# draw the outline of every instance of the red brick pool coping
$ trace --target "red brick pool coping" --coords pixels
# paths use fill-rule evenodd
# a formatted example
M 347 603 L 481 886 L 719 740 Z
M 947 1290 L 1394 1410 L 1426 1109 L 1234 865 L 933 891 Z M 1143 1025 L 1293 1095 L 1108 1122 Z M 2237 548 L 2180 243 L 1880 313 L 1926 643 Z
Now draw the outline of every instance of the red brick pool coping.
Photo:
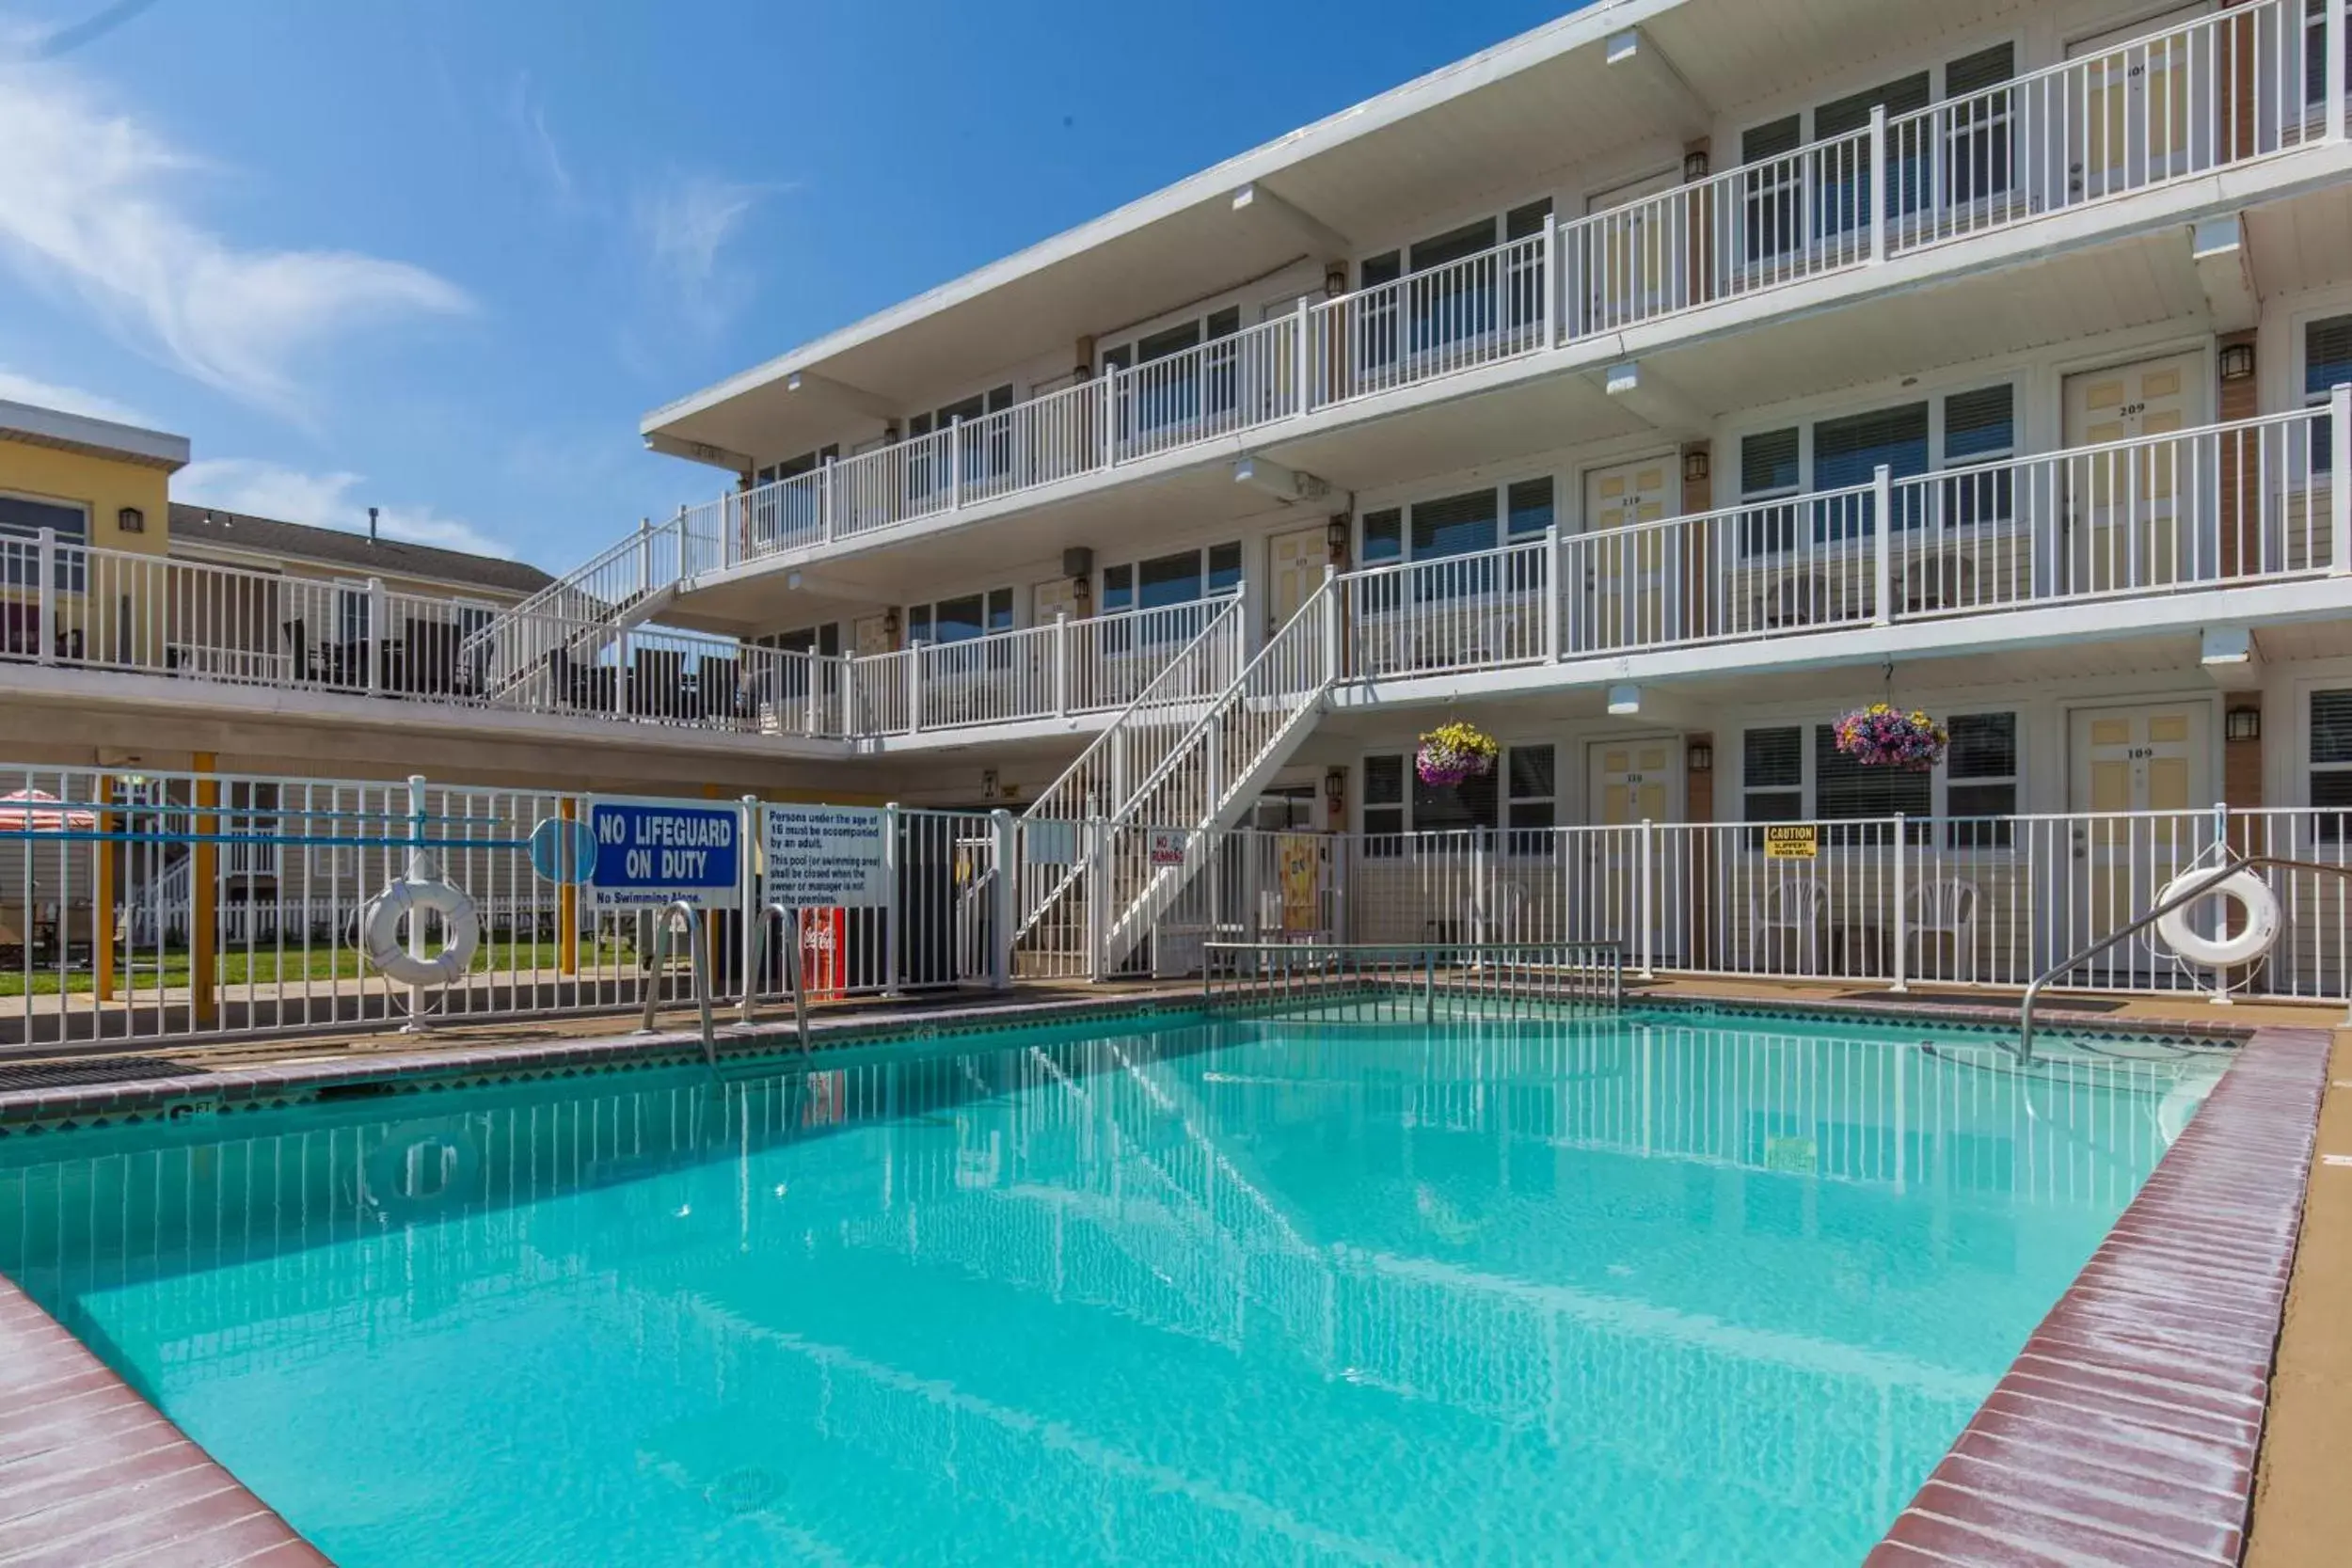
M 0 1560 L 13 1568 L 99 1568 L 107 1564 L 136 1564 L 143 1568 L 299 1568 L 329 1561 L 13 1284 L 0 1277 Z
M 2331 1041 L 2327 1030 L 2275 1028 L 2258 1031 L 1879 1547 L 1867 1568 L 2078 1568 L 2238 1563 L 2242 1554 L 2267 1394 L 2301 1217 Z

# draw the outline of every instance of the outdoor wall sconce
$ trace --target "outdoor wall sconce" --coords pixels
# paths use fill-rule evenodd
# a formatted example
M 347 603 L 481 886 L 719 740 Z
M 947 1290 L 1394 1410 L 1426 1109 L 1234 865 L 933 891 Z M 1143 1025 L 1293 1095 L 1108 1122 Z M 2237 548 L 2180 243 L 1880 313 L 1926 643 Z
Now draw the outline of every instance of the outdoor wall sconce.
M 118 527 L 119 531 L 126 533 L 140 533 L 144 531 L 144 515 L 140 508 L 126 506 L 119 509 L 118 515 Z
M 1686 750 L 1686 768 L 1690 773 L 1711 773 L 1713 762 L 1712 743 L 1700 741 L 1691 743 Z
M 1705 450 L 1695 450 L 1686 452 L 1683 457 L 1682 473 L 1685 483 L 1708 483 L 1711 474 L 1710 452 Z
M 2234 343 L 2220 349 L 2218 363 L 2220 379 L 2227 382 L 2249 379 L 2255 374 L 2255 350 L 2251 343 Z
M 1683 165 L 1683 177 L 1686 183 L 1705 181 L 1710 174 L 1710 158 L 1708 150 L 1702 149 L 1687 151 Z
M 2227 741 L 2258 741 L 2261 736 L 2261 709 L 2252 707 L 2238 707 L 2228 710 L 2225 719 L 2225 734 Z
M 895 644 L 900 629 L 900 616 L 897 607 L 891 607 L 885 610 L 883 616 L 883 630 L 886 636 Z
M 1335 768 L 1327 770 L 1324 782 L 1325 800 L 1329 820 L 1336 826 L 1343 821 L 1345 801 L 1346 769 Z
M 1330 560 L 1335 564 L 1345 563 L 1351 542 L 1351 527 L 1349 517 L 1343 514 L 1329 518 L 1327 524 L 1327 545 Z

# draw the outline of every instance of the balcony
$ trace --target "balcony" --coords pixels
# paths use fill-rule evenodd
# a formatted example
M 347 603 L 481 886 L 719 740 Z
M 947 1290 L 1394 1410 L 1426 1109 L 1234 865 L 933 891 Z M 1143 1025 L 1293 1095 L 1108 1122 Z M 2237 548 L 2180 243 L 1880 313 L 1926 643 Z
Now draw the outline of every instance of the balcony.
M 1772 294 L 2344 138 L 2344 0 L 2260 0 L 1899 116 L 1877 112 L 1866 127 L 1514 240 L 1499 247 L 1334 299 L 1302 303 L 1295 313 L 982 417 L 693 507 L 661 526 L 660 554 L 681 582 L 768 559 L 841 548 L 906 527 L 1255 432 L 1273 433 L 1332 410 L 1489 366 L 1569 351 L 1582 363 L 1613 352 L 1614 335 Z

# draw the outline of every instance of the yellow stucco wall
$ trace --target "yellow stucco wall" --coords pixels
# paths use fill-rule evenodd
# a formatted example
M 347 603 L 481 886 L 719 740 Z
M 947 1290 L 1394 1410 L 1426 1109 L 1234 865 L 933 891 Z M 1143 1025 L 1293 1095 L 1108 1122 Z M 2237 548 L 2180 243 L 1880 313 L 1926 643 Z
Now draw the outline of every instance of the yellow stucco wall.
M 88 509 L 91 525 L 88 544 L 100 547 L 153 554 L 165 553 L 168 541 L 168 475 L 163 467 L 122 459 L 58 450 L 0 436 L 0 492 L 81 505 Z M 125 535 L 117 524 L 123 507 L 135 507 L 144 515 L 145 531 Z

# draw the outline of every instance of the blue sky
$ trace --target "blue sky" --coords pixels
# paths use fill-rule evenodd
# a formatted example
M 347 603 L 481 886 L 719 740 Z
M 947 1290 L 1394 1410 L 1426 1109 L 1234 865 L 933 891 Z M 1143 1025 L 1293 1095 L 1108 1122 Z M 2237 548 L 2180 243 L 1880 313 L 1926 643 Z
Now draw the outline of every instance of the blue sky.
M 647 515 L 716 492 L 716 475 L 642 451 L 635 422 L 645 410 L 1278 135 L 1575 8 L 1565 1 L 1460 6 L 1200 3 L 1171 9 L 1103 4 L 728 0 L 0 0 L 0 397 L 68 405 L 188 435 L 197 455 L 175 498 L 356 528 L 372 503 L 402 536 L 568 565 Z

